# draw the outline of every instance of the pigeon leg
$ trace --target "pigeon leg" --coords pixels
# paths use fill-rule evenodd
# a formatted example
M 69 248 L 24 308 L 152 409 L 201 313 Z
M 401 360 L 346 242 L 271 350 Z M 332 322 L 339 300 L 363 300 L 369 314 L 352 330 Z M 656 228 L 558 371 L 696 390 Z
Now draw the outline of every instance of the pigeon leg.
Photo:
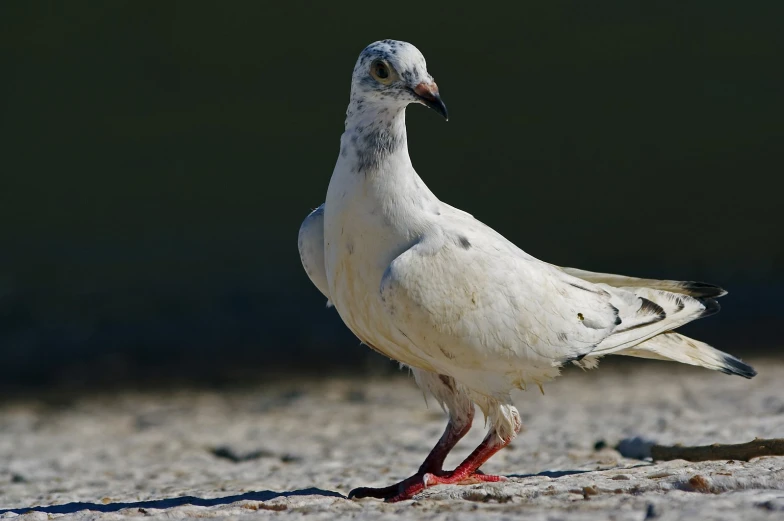
M 472 484 L 482 482 L 497 482 L 507 480 L 502 476 L 483 474 L 479 469 L 487 460 L 511 442 L 513 436 L 503 439 L 496 434 L 495 430 L 491 430 L 479 446 L 453 471 L 433 473 L 418 474 L 419 479 L 413 482 L 413 477 L 400 484 L 405 486 L 400 488 L 398 494 L 385 498 L 390 502 L 395 502 L 410 499 L 416 494 L 429 487 L 440 484 Z
M 444 462 L 447 456 L 456 445 L 468 432 L 472 425 L 474 413 L 473 408 L 470 408 L 468 417 L 457 420 L 450 419 L 444 433 L 418 470 L 418 474 L 433 473 L 438 473 L 442 472 Z
M 460 418 L 451 417 L 443 434 L 420 467 L 416 474 L 400 482 L 390 486 L 381 488 L 362 487 L 352 490 L 349 494 L 349 499 L 371 497 L 388 500 L 401 494 L 418 483 L 422 486 L 425 476 L 446 474 L 442 469 L 445 459 L 458 442 L 471 429 L 474 413 L 473 406 L 467 411 L 469 416 Z
M 497 482 L 506 480 L 504 476 L 487 475 L 478 470 L 486 461 L 512 441 L 520 431 L 523 426 L 517 409 L 510 405 L 503 405 L 507 416 L 512 422 L 499 434 L 498 427 L 493 427 L 479 446 L 454 470 L 450 472 L 427 472 L 423 475 L 420 473 L 399 484 L 398 494 L 384 497 L 388 502 L 395 502 L 410 499 L 416 494 L 428 487 L 440 484 L 472 484 L 482 482 Z

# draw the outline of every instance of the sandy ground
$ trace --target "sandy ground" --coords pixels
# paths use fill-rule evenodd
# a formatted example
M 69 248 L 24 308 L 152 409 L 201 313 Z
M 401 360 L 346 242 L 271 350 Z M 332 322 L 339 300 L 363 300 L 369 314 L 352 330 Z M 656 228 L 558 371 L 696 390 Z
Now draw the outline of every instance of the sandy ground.
M 751 381 L 699 369 L 648 361 L 585 372 L 575 369 L 545 387 L 546 396 L 532 390 L 515 396 L 527 430 L 483 468 L 510 477 L 504 483 L 430 488 L 412 501 L 389 505 L 374 499 L 350 501 L 344 497 L 355 486 L 384 486 L 413 473 L 444 428 L 445 416 L 432 400 L 429 409 L 410 378 L 304 381 L 222 392 L 128 393 L 76 398 L 18 401 L 0 406 L 0 517 L 93 519 L 229 517 L 233 518 L 386 519 L 502 519 L 559 520 L 784 519 L 784 457 L 698 463 L 679 461 L 653 463 L 625 458 L 611 448 L 595 449 L 601 440 L 611 447 L 624 438 L 642 435 L 667 444 L 738 443 L 761 437 L 784 437 L 784 362 L 756 361 L 760 376 Z M 447 462 L 452 467 L 484 437 L 481 419 Z

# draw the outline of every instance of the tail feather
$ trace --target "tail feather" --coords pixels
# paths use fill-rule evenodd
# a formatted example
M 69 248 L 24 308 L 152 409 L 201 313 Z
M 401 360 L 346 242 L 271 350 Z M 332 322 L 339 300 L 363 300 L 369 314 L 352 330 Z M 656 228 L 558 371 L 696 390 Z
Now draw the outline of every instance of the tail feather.
M 612 353 L 611 354 L 673 361 L 691 365 L 699 366 L 729 374 L 739 375 L 745 378 L 753 378 L 757 373 L 753 368 L 740 360 L 705 343 L 690 338 L 675 332 L 670 331 L 658 335 L 630 348 Z
M 565 273 L 597 285 L 610 294 L 612 305 L 618 309 L 620 322 L 612 334 L 595 347 L 593 351 L 581 360 L 572 362 L 586 369 L 595 367 L 602 356 L 610 354 L 673 361 L 697 366 L 750 378 L 756 375 L 756 370 L 738 359 L 709 345 L 673 332 L 677 328 L 693 320 L 713 315 L 721 309 L 716 299 L 727 293 L 718 286 L 701 282 L 645 279 L 612 274 L 593 272 L 571 268 L 561 268 Z
M 619 351 L 631 348 L 655 336 L 675 329 L 694 320 L 715 314 L 720 308 L 715 299 L 691 297 L 687 295 L 643 287 L 633 288 L 615 288 L 605 284 L 597 284 L 612 296 L 611 302 L 619 311 L 620 323 L 613 333 L 596 346 L 592 354 L 597 355 L 613 354 Z

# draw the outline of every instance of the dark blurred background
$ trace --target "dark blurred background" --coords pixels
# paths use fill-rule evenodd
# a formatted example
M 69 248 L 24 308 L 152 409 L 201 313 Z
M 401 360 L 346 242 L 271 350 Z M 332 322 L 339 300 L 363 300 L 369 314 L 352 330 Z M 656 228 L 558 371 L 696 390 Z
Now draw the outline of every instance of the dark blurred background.
M 420 174 L 440 198 L 475 215 L 537 257 L 563 265 L 642 276 L 716 282 L 731 291 L 719 316 L 688 326 L 685 331 L 739 356 L 782 356 L 784 348 L 775 331 L 784 313 L 784 240 L 780 185 L 784 131 L 783 3 L 779 1 L 637 1 L 441 2 L 286 3 L 282 2 L 122 1 L 106 2 L 3 1 L 0 8 L 0 386 L 5 390 L 59 386 L 132 385 L 261 381 L 288 373 L 363 373 L 386 370 L 392 365 L 357 342 L 305 276 L 297 254 L 297 230 L 304 215 L 322 202 L 337 154 L 353 63 L 364 46 L 383 37 L 411 41 L 424 53 L 450 111 L 450 122 L 419 106 L 408 110 L 410 152 Z

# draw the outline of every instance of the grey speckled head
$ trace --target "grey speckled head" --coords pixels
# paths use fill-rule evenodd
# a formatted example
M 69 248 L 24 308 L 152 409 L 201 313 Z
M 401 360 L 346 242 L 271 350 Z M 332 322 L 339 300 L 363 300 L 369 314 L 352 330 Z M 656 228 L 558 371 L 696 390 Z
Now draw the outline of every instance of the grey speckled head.
M 410 103 L 420 103 L 434 109 L 447 118 L 446 108 L 440 98 L 437 86 L 428 71 L 424 57 L 416 47 L 409 43 L 395 40 L 381 40 L 366 47 L 359 56 L 353 72 L 350 110 L 363 110 L 363 104 L 378 105 L 392 109 L 404 107 Z

